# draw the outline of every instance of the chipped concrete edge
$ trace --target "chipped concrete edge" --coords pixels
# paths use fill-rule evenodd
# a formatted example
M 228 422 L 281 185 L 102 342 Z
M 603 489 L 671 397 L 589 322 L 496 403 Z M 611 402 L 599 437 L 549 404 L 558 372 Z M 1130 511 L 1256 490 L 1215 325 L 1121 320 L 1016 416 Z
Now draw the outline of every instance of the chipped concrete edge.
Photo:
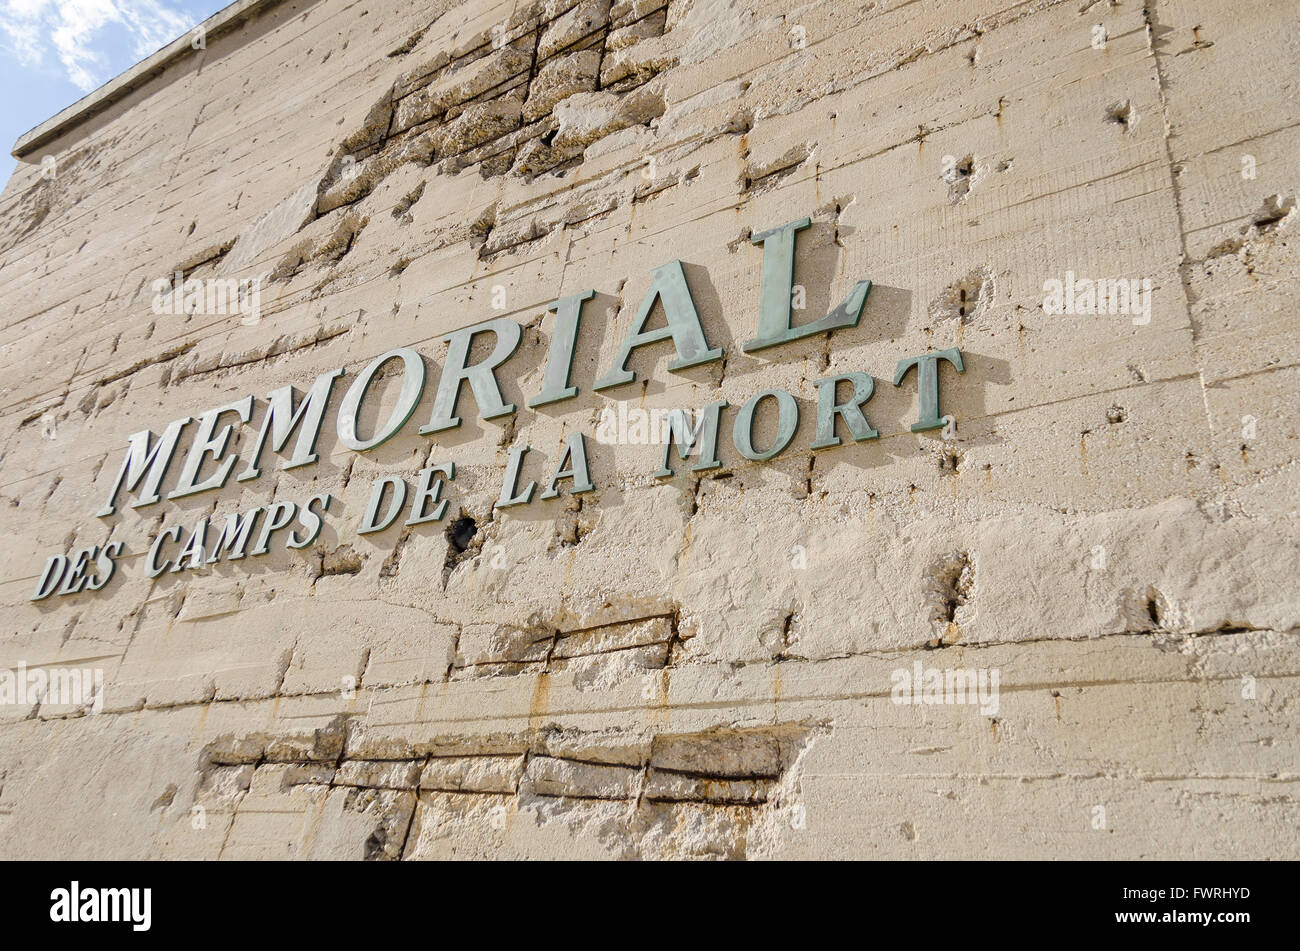
M 208 40 L 216 38 L 237 29 L 246 22 L 280 5 L 285 0 L 236 0 L 159 50 L 19 137 L 10 152 L 13 157 L 21 159 L 40 147 L 59 138 L 143 86 L 192 53 L 201 52 L 192 47 L 192 32 L 201 25 Z

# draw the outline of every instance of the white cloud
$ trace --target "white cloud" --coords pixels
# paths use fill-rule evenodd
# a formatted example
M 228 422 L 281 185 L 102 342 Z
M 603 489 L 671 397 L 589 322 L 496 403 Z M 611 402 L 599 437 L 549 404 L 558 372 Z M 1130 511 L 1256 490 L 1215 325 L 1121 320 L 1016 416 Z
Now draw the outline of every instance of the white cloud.
M 194 19 L 183 11 L 158 0 L 0 0 L 0 33 L 21 64 L 30 68 L 44 64 L 48 53 L 54 56 L 70 81 L 84 92 L 89 92 L 126 66 L 120 51 L 111 48 L 121 35 L 125 35 L 131 47 L 129 55 L 138 61 L 181 35 L 193 25 Z M 111 28 L 115 35 L 111 38 L 104 33 Z

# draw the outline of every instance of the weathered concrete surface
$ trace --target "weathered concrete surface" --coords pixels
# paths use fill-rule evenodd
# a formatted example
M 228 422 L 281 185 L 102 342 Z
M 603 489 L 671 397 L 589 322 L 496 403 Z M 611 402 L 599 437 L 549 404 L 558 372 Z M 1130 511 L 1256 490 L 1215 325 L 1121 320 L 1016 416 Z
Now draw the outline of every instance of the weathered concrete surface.
M 38 703 L 0 705 L 0 855 L 7 857 L 1300 857 L 1300 595 L 1296 196 L 1300 174 L 1300 10 L 1289 1 L 863 3 L 661 0 L 430 3 L 324 1 L 272 4 L 23 159 L 0 199 L 0 533 L 0 666 L 101 667 L 106 681 L 101 713 Z M 96 520 L 131 433 L 342 367 L 314 465 L 283 472 L 268 451 L 261 479 Z M 316 546 L 147 580 L 143 552 L 158 529 L 327 490 L 340 500 Z M 812 315 L 826 313 L 864 276 L 875 283 L 859 326 L 751 355 L 762 255 L 749 235 L 807 215 L 795 270 Z M 524 342 L 499 375 L 516 415 L 484 422 L 463 395 L 460 429 L 421 437 L 449 332 L 497 315 L 526 325 Z M 709 339 L 727 359 L 673 374 L 667 344 L 634 354 L 639 383 L 595 395 L 658 265 L 680 257 Z M 357 455 L 333 436 L 341 389 L 377 354 L 409 344 L 425 355 L 431 380 L 414 418 L 390 443 Z M 655 481 L 661 446 L 599 444 L 590 438 L 603 406 L 698 408 L 726 398 L 720 469 Z M 357 536 L 373 479 L 455 460 L 443 522 Z M 179 270 L 194 279 L 264 275 L 261 317 L 153 314 L 151 282 Z M 881 439 L 813 453 L 816 378 L 857 369 L 877 378 L 867 415 Z M 531 445 L 523 478 L 544 484 L 572 432 L 587 432 L 595 493 L 495 508 L 510 447 Z M 773 386 L 796 394 L 802 419 L 791 447 L 767 464 L 743 461 L 728 437 L 736 406 Z M 1043 282 L 1066 275 L 1152 280 L 1152 316 L 1045 314 Z M 998 671 L 999 708 L 893 703 L 892 676 L 922 666 Z M 957 431 L 914 434 L 916 389 L 889 385 L 900 358 L 960 346 L 967 372 L 940 378 Z M 592 287 L 572 371 L 579 398 L 532 412 L 554 325 L 548 303 Z M 29 602 L 46 556 L 115 539 L 128 549 L 107 589 Z M 363 422 L 372 427 L 396 377 L 378 386 Z M 247 450 L 258 431 L 241 427 L 231 451 Z

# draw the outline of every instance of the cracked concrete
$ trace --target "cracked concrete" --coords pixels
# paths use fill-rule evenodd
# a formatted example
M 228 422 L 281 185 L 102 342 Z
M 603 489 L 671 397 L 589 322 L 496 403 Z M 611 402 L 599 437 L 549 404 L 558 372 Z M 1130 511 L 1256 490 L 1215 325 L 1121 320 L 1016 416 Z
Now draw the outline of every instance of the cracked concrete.
M 736 0 L 555 0 L 369 4 L 368 12 L 327 0 L 291 14 L 271 3 L 229 34 L 222 57 L 167 59 L 146 95 L 126 90 L 95 120 L 40 129 L 0 199 L 0 285 L 10 303 L 0 340 L 2 666 L 102 667 L 103 712 L 46 700 L 0 705 L 0 855 L 103 858 L 864 857 L 1300 857 L 1296 711 L 1300 666 L 1296 303 L 1297 100 L 1278 82 L 1297 23 L 1294 4 L 1164 1 L 1096 7 L 1048 0 L 894 5 Z M 301 393 L 321 374 L 409 345 L 440 367 L 449 332 L 500 315 L 526 326 L 526 342 L 499 375 L 516 415 L 483 421 L 463 395 L 460 430 L 420 437 L 414 423 L 365 454 L 337 444 L 331 407 L 313 465 L 285 471 L 268 450 L 260 479 L 95 520 L 129 434 L 290 383 Z M 721 438 L 721 468 L 652 480 L 663 446 L 592 442 L 602 407 L 730 409 L 772 386 L 793 392 L 802 412 L 791 447 L 766 463 L 749 462 Z M 314 546 L 146 579 L 140 541 L 163 529 L 327 491 L 337 504 Z M 637 384 L 593 394 L 659 265 L 679 258 L 707 336 L 726 360 L 678 375 L 666 346 L 636 351 Z M 860 325 L 750 355 L 763 262 L 752 235 L 809 216 L 795 259 L 796 323 L 830 312 L 860 278 L 874 282 Z M 373 480 L 455 461 L 441 521 L 355 535 Z M 1152 319 L 1044 313 L 1042 283 L 1066 274 L 1152 279 Z M 151 282 L 177 271 L 196 279 L 264 276 L 261 317 L 151 313 Z M 531 445 L 522 479 L 542 481 L 570 433 L 587 432 L 595 491 L 499 508 L 500 479 L 512 446 Z M 812 451 L 817 378 L 856 370 L 876 379 L 865 413 L 880 438 Z M 132 545 L 105 590 L 29 602 L 44 555 L 116 540 Z M 891 678 L 916 666 L 1000 672 L 997 713 L 965 704 L 898 704 Z M 580 397 L 533 412 L 558 298 L 592 287 L 570 375 Z M 959 347 L 967 372 L 941 375 L 946 429 L 914 433 L 915 389 L 889 385 L 901 357 Z M 401 382 L 376 376 L 366 428 Z M 248 451 L 257 431 L 234 433 L 231 452 Z M 755 440 L 766 446 L 775 422 L 759 415 Z

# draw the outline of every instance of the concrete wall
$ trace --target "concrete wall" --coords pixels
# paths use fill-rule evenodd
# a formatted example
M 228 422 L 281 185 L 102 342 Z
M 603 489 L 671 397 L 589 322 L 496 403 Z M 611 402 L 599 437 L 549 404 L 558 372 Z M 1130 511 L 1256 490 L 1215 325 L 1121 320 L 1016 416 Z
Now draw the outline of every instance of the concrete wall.
M 474 857 L 1298 857 L 1300 370 L 1295 199 L 1300 168 L 1300 9 L 1290 2 L 584 0 L 297 1 L 251 7 L 207 36 L 206 48 L 158 58 L 115 95 L 32 138 L 0 201 L 0 565 L 1 665 L 103 670 L 100 702 L 75 705 L 31 695 L 0 706 L 0 853 L 6 857 L 405 858 Z M 342 367 L 313 465 L 287 470 L 267 451 L 259 478 L 208 492 L 98 517 L 131 436 L 251 395 L 259 402 L 229 451 L 249 451 L 272 390 Z M 148 543 L 160 530 L 327 491 L 335 497 L 322 536 L 310 547 L 146 578 Z M 859 325 L 750 354 L 740 347 L 756 330 L 763 255 L 752 234 L 807 216 L 794 267 L 810 320 L 831 311 L 863 277 L 874 282 Z M 523 344 L 497 374 L 516 414 L 484 421 L 466 389 L 458 429 L 422 437 L 450 332 L 501 315 L 525 325 Z M 595 393 L 651 284 L 651 269 L 679 258 L 710 344 L 726 358 L 672 373 L 667 342 L 635 351 L 636 383 Z M 378 449 L 353 453 L 334 434 L 340 396 L 371 359 L 403 345 L 423 354 L 430 381 L 410 423 Z M 596 442 L 602 407 L 700 408 L 724 399 L 718 469 L 655 479 L 662 446 Z M 357 535 L 374 479 L 455 461 L 442 521 Z M 877 380 L 864 412 L 881 437 L 815 451 L 816 379 L 853 370 Z M 260 314 L 155 314 L 153 283 L 179 270 L 192 280 L 262 276 Z M 790 447 L 767 463 L 745 460 L 731 442 L 737 407 L 771 387 L 796 396 L 801 420 Z M 585 432 L 595 492 L 497 507 L 510 449 L 529 445 L 521 479 L 546 485 L 568 437 Z M 1045 281 L 1075 277 L 1151 281 L 1146 315 L 1046 313 Z M 590 287 L 571 376 L 578 398 L 533 410 L 556 320 L 546 305 Z M 105 588 L 30 601 L 47 557 L 117 540 L 125 547 Z M 997 705 L 897 703 L 898 674 L 916 666 L 998 676 Z M 891 386 L 899 359 L 960 347 L 966 372 L 940 369 L 942 410 L 956 426 L 916 434 L 917 373 Z M 388 416 L 401 376 L 385 372 L 366 401 L 366 432 Z M 163 485 L 174 488 L 193 422 Z M 767 406 L 755 441 L 774 438 Z

